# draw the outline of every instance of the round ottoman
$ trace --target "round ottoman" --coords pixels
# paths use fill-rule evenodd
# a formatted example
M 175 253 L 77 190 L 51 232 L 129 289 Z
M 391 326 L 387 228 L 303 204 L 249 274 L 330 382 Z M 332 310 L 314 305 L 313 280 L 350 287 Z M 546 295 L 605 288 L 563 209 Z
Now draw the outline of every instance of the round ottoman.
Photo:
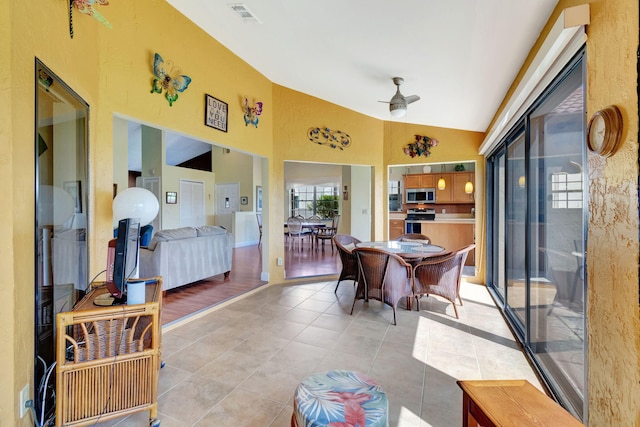
M 320 427 L 330 426 L 351 427 L 388 426 L 388 400 L 380 385 L 365 375 L 356 371 L 335 370 L 327 372 L 315 374 L 302 381 L 297 387 L 294 397 L 294 410 L 291 421 L 292 427 Z

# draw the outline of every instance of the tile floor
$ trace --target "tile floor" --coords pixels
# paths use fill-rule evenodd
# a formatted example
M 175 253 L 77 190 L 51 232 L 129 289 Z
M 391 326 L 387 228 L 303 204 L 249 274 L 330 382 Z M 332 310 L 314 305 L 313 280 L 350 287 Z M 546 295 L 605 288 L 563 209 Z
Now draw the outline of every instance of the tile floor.
M 398 309 L 398 326 L 392 326 L 392 310 L 378 301 L 357 301 L 353 316 L 349 315 L 355 292 L 351 282 L 343 282 L 335 295 L 335 281 L 298 285 L 274 285 L 261 288 L 236 301 L 216 307 L 209 312 L 163 331 L 163 356 L 166 366 L 161 370 L 159 389 L 159 410 L 162 427 L 188 426 L 209 427 L 271 426 L 285 427 L 290 425 L 294 390 L 301 379 L 315 372 L 337 369 L 359 370 L 378 381 L 386 391 L 390 404 L 389 425 L 404 427 L 449 427 L 462 425 L 462 394 L 456 383 L 457 379 L 504 379 L 525 378 L 540 388 L 540 384 L 518 347 L 484 286 L 464 283 L 461 292 L 464 304 L 459 310 L 460 320 L 455 319 L 451 305 L 438 297 L 424 297 L 421 301 L 421 312 Z M 98 424 L 102 426 L 148 426 L 148 411 L 127 418 Z

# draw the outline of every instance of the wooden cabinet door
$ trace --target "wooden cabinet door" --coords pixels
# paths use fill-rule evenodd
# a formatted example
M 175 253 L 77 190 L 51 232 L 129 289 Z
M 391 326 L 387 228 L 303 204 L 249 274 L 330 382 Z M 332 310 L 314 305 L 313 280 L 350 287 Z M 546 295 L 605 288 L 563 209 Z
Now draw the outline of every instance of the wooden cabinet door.
M 412 174 L 410 175 L 405 175 L 405 188 L 434 188 L 435 184 L 435 178 L 433 174 Z
M 452 173 L 443 173 L 441 174 L 436 174 L 436 186 L 435 184 L 436 192 L 436 203 L 440 204 L 445 203 L 452 203 L 452 189 L 453 185 L 452 178 Z M 445 189 L 443 190 L 438 189 L 437 183 L 441 177 L 445 180 Z
M 472 203 L 474 199 L 475 186 L 474 173 L 470 172 L 468 173 L 457 173 L 452 175 L 452 202 L 468 203 Z M 470 194 L 465 193 L 465 184 L 470 181 L 474 184 L 474 191 Z
M 389 240 L 393 240 L 404 233 L 404 220 L 398 219 L 392 219 L 390 220 L 389 221 Z

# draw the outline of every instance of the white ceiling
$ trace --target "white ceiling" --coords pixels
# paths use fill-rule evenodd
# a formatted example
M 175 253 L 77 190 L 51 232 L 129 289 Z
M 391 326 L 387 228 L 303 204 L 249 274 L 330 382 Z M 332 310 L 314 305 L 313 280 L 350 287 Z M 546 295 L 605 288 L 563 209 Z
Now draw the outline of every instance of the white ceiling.
M 409 105 L 407 116 L 398 120 L 412 123 L 484 132 L 545 23 L 556 5 L 558 0 L 249 0 L 242 2 L 261 22 L 245 22 L 229 6 L 233 1 L 211 0 L 166 0 L 174 7 L 274 83 L 308 94 L 382 120 L 391 120 L 387 104 L 376 102 L 390 100 L 396 90 L 391 77 L 399 76 L 405 79 L 400 91 L 406 96 L 416 94 L 422 99 Z

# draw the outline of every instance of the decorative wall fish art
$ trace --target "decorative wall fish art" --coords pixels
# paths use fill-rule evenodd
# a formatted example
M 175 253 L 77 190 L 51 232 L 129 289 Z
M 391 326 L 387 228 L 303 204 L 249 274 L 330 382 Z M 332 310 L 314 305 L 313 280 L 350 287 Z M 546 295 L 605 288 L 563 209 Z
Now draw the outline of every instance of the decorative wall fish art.
M 191 82 L 191 78 L 186 75 L 181 75 L 182 71 L 180 67 L 175 66 L 170 60 L 165 63 L 162 57 L 157 53 L 155 53 L 153 67 L 155 78 L 153 81 L 151 93 L 161 93 L 165 89 L 165 97 L 169 103 L 170 107 L 178 98 L 178 92 L 183 92 Z

